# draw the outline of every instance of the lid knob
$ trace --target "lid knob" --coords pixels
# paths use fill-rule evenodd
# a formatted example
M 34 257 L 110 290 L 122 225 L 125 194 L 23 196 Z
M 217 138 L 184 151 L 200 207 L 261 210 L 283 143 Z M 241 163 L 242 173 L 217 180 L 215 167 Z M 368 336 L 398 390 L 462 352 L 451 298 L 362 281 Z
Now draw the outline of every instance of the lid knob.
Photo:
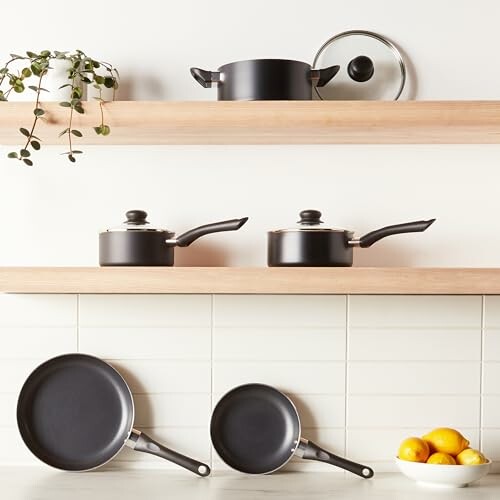
M 140 210 L 131 210 L 126 212 L 126 216 L 127 220 L 124 224 L 138 225 L 149 224 L 146 220 L 147 216 L 147 212 Z
M 372 61 L 368 56 L 361 55 L 349 61 L 348 68 L 348 73 L 351 79 L 358 82 L 365 82 L 371 79 L 374 73 L 374 65 Z
M 304 210 L 300 212 L 300 221 L 298 221 L 299 224 L 310 225 L 314 225 L 323 223 L 323 221 L 321 221 L 321 215 L 322 215 L 320 211 L 311 209 L 307 209 L 309 210 Z

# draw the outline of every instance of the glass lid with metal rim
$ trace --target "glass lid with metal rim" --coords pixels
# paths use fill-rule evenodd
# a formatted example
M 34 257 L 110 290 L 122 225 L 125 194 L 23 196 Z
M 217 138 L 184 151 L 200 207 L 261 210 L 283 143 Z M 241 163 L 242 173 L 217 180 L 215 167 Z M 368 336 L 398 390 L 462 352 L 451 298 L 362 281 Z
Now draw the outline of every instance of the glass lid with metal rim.
M 344 232 L 348 230 L 340 228 L 331 228 L 323 226 L 323 222 L 321 219 L 322 214 L 319 210 L 308 209 L 300 212 L 300 219 L 295 227 L 288 228 L 271 231 L 271 232 L 276 233 L 282 232 L 303 231 L 312 231 L 335 232 Z
M 402 93 L 406 82 L 406 65 L 400 52 L 390 40 L 376 33 L 363 30 L 352 30 L 343 32 L 334 36 L 324 43 L 315 56 L 313 63 L 313 68 L 324 67 L 335 64 L 340 65 L 340 69 L 335 78 L 324 87 L 314 88 L 317 98 L 324 100 L 398 100 Z
M 105 232 L 122 231 L 150 231 L 152 232 L 157 231 L 161 232 L 174 233 L 166 229 L 152 226 L 147 220 L 147 212 L 140 210 L 130 210 L 126 212 L 126 216 L 127 220 L 117 227 L 105 230 Z

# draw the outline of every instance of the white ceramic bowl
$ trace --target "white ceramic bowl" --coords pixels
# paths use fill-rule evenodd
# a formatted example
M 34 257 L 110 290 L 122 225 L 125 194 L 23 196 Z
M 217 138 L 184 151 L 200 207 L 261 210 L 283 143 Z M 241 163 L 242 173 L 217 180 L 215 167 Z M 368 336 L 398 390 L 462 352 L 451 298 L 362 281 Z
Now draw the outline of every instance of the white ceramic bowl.
M 489 471 L 491 464 L 491 460 L 484 464 L 476 465 L 446 465 L 430 464 L 406 461 L 397 458 L 395 459 L 400 471 L 406 476 L 414 480 L 419 484 L 427 486 L 456 488 L 463 487 L 484 477 Z

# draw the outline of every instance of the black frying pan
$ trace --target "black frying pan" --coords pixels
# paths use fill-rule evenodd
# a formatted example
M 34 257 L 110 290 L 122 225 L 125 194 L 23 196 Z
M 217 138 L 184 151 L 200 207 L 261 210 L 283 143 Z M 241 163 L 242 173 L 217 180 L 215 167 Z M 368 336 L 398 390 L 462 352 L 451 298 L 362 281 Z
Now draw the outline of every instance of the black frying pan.
M 47 464 L 59 469 L 71 471 L 86 471 L 102 466 L 116 456 L 121 449 L 126 445 L 136 450 L 155 455 L 175 463 L 203 477 L 210 475 L 210 467 L 167 448 L 133 428 L 135 410 L 132 395 L 126 382 L 114 368 L 99 358 L 82 354 L 67 354 L 48 360 L 33 371 L 26 381 L 20 393 L 17 408 L 17 420 L 20 433 L 26 445 L 35 456 Z
M 320 461 L 337 466 L 365 478 L 371 478 L 374 474 L 372 469 L 364 465 L 358 464 L 330 453 L 312 442 L 301 437 L 301 427 L 300 420 L 296 407 L 288 397 L 273 387 L 260 384 L 247 384 L 235 388 L 222 397 L 214 409 L 211 421 L 211 438 L 215 449 L 223 461 L 231 467 L 241 472 L 253 474 L 266 474 L 278 470 L 291 460 L 294 454 L 304 459 Z

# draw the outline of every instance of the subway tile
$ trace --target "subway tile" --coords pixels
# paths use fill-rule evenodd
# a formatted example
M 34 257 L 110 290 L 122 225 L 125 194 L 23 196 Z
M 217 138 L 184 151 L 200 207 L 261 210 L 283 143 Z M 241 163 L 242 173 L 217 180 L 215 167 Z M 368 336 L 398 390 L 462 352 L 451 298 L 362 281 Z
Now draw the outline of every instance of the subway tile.
M 204 427 L 208 429 L 208 425 L 211 413 L 210 406 L 210 394 L 187 394 L 134 394 L 134 398 L 136 414 L 134 425 L 138 427 L 163 427 L 167 426 L 184 427 Z
M 472 395 L 480 393 L 480 362 L 418 362 L 407 361 L 403 362 L 348 362 L 348 394 L 408 394 L 423 395 L 440 394 Z
M 483 365 L 483 394 L 500 394 L 500 362 L 484 362 Z
M 232 328 L 215 328 L 213 336 L 213 356 L 215 360 L 265 360 L 270 361 L 275 360 L 279 361 L 292 360 L 314 361 L 345 360 L 345 330 L 337 328 L 274 328 L 270 327 L 256 328 L 234 327 Z
M 397 455 L 400 444 L 404 439 L 413 436 L 420 437 L 432 430 L 433 427 L 417 427 L 415 428 L 401 428 L 383 429 L 375 428 L 349 429 L 347 432 L 347 455 L 353 460 L 363 462 L 392 462 Z M 478 428 L 460 428 L 459 430 L 471 443 L 471 447 L 479 447 L 479 432 Z
M 178 327 L 174 328 L 160 327 L 153 328 L 141 327 L 132 328 L 128 327 L 98 327 L 90 328 L 84 327 L 79 330 L 79 340 L 80 352 L 91 353 L 102 358 L 113 359 L 164 359 L 187 360 L 210 360 L 211 354 L 211 331 L 209 327 Z
M 17 401 L 18 393 L 0 393 L 0 427 L 16 427 L 17 425 L 16 415 Z
M 43 362 L 46 360 L 38 359 L 5 359 L 0 361 L 0 393 L 11 393 L 18 394 L 20 391 L 23 384 L 32 371 Z
M 481 318 L 482 304 L 480 296 L 411 296 L 407 295 L 389 296 L 360 296 L 349 297 L 349 326 L 361 328 L 401 327 L 408 328 L 481 328 Z
M 500 329 L 494 329 L 490 328 L 485 330 L 484 334 L 484 338 L 483 355 L 485 361 L 500 361 Z
M 349 328 L 349 345 L 348 352 L 349 360 L 362 361 L 392 360 L 409 361 L 413 360 L 432 361 L 451 361 L 455 360 L 474 361 L 479 361 L 481 357 L 481 330 L 479 326 L 474 329 L 452 328 L 448 329 L 430 328 L 413 329 L 404 327 L 390 328 Z
M 77 323 L 77 295 L 41 294 L 0 294 L 0 327 L 74 327 Z
M 345 387 L 345 364 L 341 362 L 215 362 L 213 370 L 213 391 L 219 393 L 224 393 L 236 386 L 248 383 L 262 383 L 275 386 L 285 392 L 300 394 L 343 394 Z
M 214 300 L 214 327 L 288 327 L 297 328 L 304 327 L 308 328 L 323 327 L 345 327 L 346 319 L 346 297 L 341 295 L 304 295 L 300 296 L 294 295 L 215 295 Z
M 500 429 L 500 394 L 498 395 L 483 396 L 482 425 L 485 428 L 496 428 Z
M 0 466 L 23 466 L 42 465 L 42 462 L 37 459 L 29 450 L 24 443 L 16 426 L 11 428 L 2 428 L 2 446 L 0 446 Z
M 500 329 L 500 296 L 485 296 L 484 299 L 485 311 L 484 322 L 486 329 L 493 328 Z
M 381 427 L 385 428 L 398 427 L 419 427 L 432 428 L 436 427 L 471 428 L 479 427 L 479 396 L 360 396 L 352 395 L 348 397 L 347 422 L 347 428 L 364 427 Z
M 185 361 L 147 360 L 110 360 L 109 362 L 121 373 L 134 393 L 209 393 L 211 389 L 211 376 L 210 363 L 202 361 L 191 362 Z
M 36 327 L 0 327 L 0 337 L 4 340 L 0 354 L 0 364 L 2 359 L 18 359 L 23 358 L 48 359 L 61 354 L 75 352 L 77 351 L 77 327 Z
M 484 429 L 482 432 L 482 443 L 481 450 L 485 455 L 488 459 L 496 461 L 500 461 L 500 429 Z
M 131 295 L 112 294 L 108 295 L 81 295 L 79 305 L 80 327 L 135 327 L 139 328 L 156 327 L 209 327 L 211 322 L 211 297 L 207 295 L 172 295 L 168 294 L 154 295 Z
M 209 433 L 206 427 L 196 428 L 169 427 L 167 428 L 150 428 L 144 427 L 139 429 L 163 445 L 171 449 L 206 463 L 210 462 L 210 449 L 211 445 L 210 440 Z M 179 466 L 150 454 L 137 452 L 125 446 L 120 453 L 113 461 L 115 466 L 120 467 L 139 464 L 147 464 L 155 468 L 163 468 L 179 470 Z

